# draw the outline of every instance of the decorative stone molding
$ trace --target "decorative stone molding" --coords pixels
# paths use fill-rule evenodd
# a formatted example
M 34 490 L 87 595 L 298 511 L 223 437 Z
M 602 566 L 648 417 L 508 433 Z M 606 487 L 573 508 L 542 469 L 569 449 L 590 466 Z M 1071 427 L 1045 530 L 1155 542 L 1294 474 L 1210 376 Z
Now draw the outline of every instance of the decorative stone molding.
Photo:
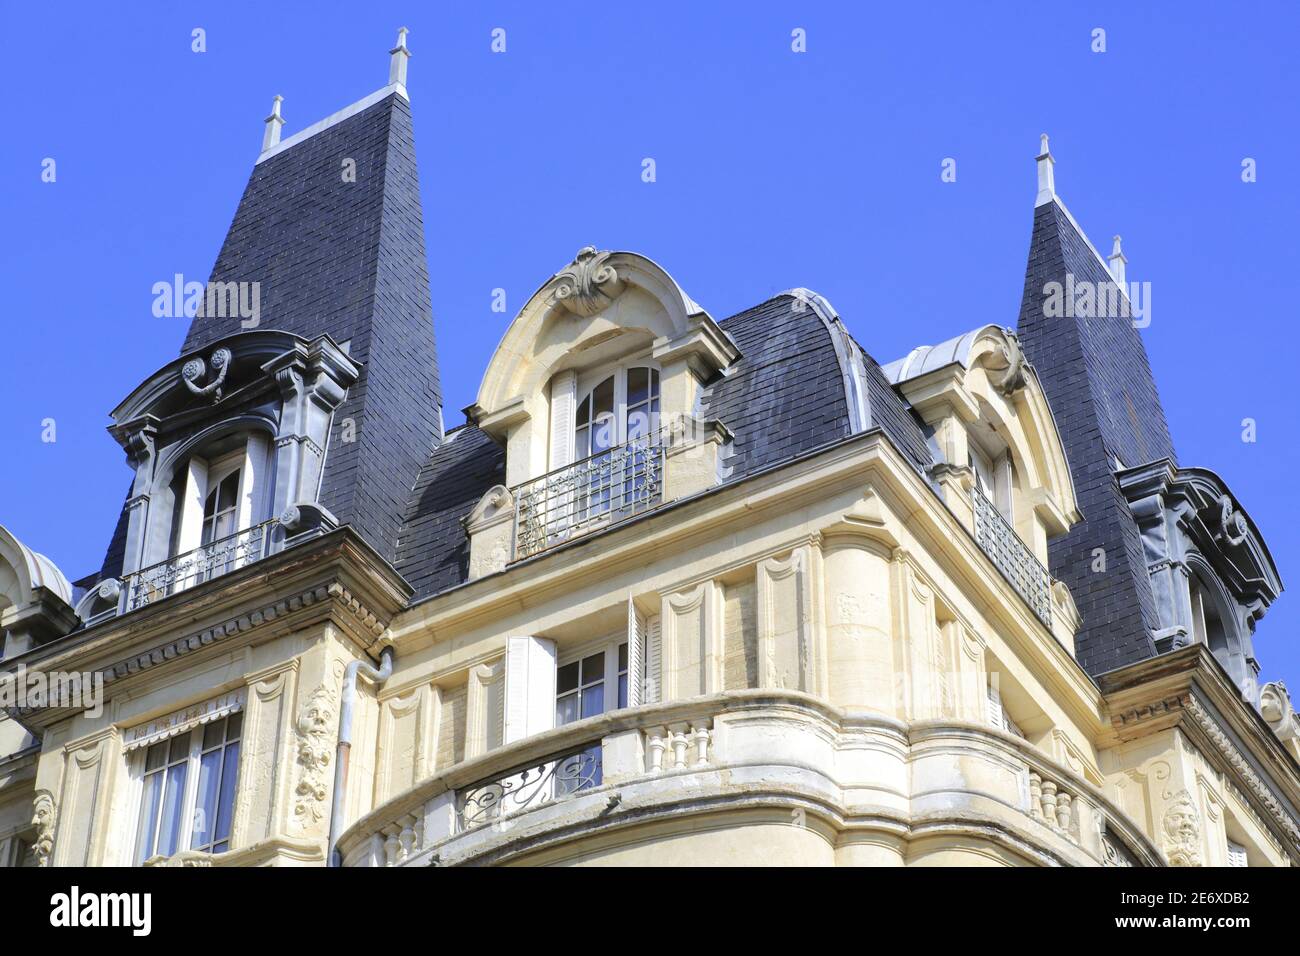
M 496 485 L 487 492 L 462 521 L 470 542 L 469 578 L 473 580 L 486 575 L 503 571 L 511 559 L 514 527 L 513 522 L 515 507 L 515 496 L 503 485 Z
M 207 374 L 207 367 L 202 358 L 196 356 L 185 362 L 181 370 L 181 378 L 188 390 L 193 394 L 201 398 L 210 398 L 214 403 L 222 398 L 222 386 L 226 378 L 232 359 L 232 352 L 227 348 L 222 347 L 215 350 L 211 355 L 210 360 L 215 376 L 208 384 L 201 386 L 196 383 Z
M 1201 816 L 1190 793 L 1184 789 L 1178 793 L 1166 807 L 1162 820 L 1162 836 L 1166 858 L 1171 866 L 1186 867 L 1198 867 L 1202 865 L 1201 838 L 1202 825 Z
M 574 314 L 583 317 L 593 316 L 607 308 L 626 288 L 616 269 L 608 262 L 613 252 L 598 252 L 594 246 L 586 246 L 578 251 L 573 262 L 555 277 L 550 291 L 553 300 Z
M 38 867 L 49 867 L 53 848 L 56 820 L 56 809 L 52 795 L 47 790 L 41 790 L 36 793 L 34 800 L 32 825 L 36 827 L 36 836 L 32 851 Z
M 1231 497 L 1227 494 L 1222 494 L 1220 498 L 1220 534 L 1229 545 L 1236 546 L 1242 544 L 1249 533 L 1249 526 L 1244 515 L 1235 509 Z
M 1300 720 L 1295 713 L 1290 694 L 1282 681 L 1266 683 L 1260 693 L 1259 710 L 1264 720 L 1293 755 L 1300 759 Z
M 286 532 L 286 540 L 291 540 L 304 535 L 325 533 L 338 527 L 338 520 L 329 510 L 314 502 L 297 502 L 282 510 L 279 517 L 279 522 Z
M 984 358 L 984 367 L 1002 374 L 989 377 L 993 385 L 1001 395 L 1009 398 L 1027 385 L 1026 373 L 1029 366 L 1015 334 L 1007 331 L 1001 344 Z
M 322 684 L 313 691 L 302 708 L 295 724 L 297 739 L 297 762 L 302 768 L 299 781 L 295 789 L 294 824 L 301 829 L 308 829 L 320 823 L 327 812 L 326 800 L 328 793 L 330 765 L 335 747 L 336 717 L 335 693 L 330 685 Z
M 1287 833 L 1294 849 L 1300 850 L 1300 828 L 1265 781 L 1261 779 L 1214 718 L 1194 696 L 1188 700 L 1186 709 L 1197 725 L 1210 739 L 1228 763 L 1246 785 L 1252 796 L 1264 806 L 1277 824 Z

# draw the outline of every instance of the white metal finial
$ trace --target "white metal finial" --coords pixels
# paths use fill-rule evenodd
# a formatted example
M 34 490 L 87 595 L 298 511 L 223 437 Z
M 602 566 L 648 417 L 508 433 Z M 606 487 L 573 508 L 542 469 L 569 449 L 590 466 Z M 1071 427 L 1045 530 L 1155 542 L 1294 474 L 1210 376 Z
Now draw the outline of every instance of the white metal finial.
M 407 65 L 411 54 L 407 46 L 406 38 L 409 31 L 406 27 L 401 27 L 398 32 L 397 44 L 390 52 L 390 62 L 389 85 L 395 84 L 405 87 L 407 76 Z
M 1054 159 L 1050 152 L 1048 134 L 1041 134 L 1040 153 L 1037 157 L 1038 192 L 1035 204 L 1036 207 L 1048 203 L 1055 197 L 1054 174 Z
M 1118 234 L 1113 239 L 1113 250 L 1108 259 L 1110 271 L 1115 282 L 1122 287 L 1125 285 L 1126 268 L 1127 258 L 1124 254 L 1121 247 L 1121 238 Z
M 280 142 L 281 131 L 284 121 L 281 115 L 281 104 L 284 98 L 278 94 L 274 97 L 271 114 L 266 118 L 262 151 L 266 151 Z

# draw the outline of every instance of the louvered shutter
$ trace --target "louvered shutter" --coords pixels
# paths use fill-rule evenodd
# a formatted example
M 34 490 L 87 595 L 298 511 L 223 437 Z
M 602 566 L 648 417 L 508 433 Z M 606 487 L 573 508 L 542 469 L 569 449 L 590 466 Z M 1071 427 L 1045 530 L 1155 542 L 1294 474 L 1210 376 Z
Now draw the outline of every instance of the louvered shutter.
M 660 618 L 656 615 L 645 621 L 644 646 L 645 644 L 643 687 L 642 702 L 646 704 L 657 703 L 662 699 L 661 648 L 661 633 Z
M 627 634 L 628 654 L 627 677 L 627 706 L 636 707 L 642 703 L 643 695 L 645 649 L 645 636 L 646 628 L 644 619 L 638 613 L 633 600 L 630 596 L 627 603 Z
M 1000 694 L 996 681 L 996 675 L 990 673 L 987 688 L 987 719 L 992 726 L 1005 730 L 1004 714 Z
M 512 636 L 507 639 L 503 738 L 505 743 L 510 743 L 554 727 L 555 715 L 556 653 L 554 642 L 544 638 L 528 636 Z
M 1248 867 L 1248 860 L 1246 848 L 1229 840 L 1228 843 L 1228 867 Z
M 551 384 L 551 428 L 549 458 L 549 470 L 554 470 L 573 463 L 577 376 L 572 369 L 555 374 Z

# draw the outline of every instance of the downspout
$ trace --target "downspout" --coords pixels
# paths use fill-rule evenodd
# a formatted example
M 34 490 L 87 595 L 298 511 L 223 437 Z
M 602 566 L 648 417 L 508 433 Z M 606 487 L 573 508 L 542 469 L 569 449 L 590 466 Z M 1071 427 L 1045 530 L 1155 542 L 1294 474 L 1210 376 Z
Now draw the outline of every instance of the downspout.
M 381 654 L 381 664 L 378 669 L 365 660 L 355 660 L 346 665 L 340 705 L 338 738 L 328 840 L 327 865 L 331 867 L 341 866 L 336 844 L 342 829 L 346 798 L 345 788 L 347 783 L 351 742 L 353 712 L 356 704 L 356 687 L 358 674 L 362 673 L 379 687 L 392 675 L 394 653 L 391 646 L 385 646 Z

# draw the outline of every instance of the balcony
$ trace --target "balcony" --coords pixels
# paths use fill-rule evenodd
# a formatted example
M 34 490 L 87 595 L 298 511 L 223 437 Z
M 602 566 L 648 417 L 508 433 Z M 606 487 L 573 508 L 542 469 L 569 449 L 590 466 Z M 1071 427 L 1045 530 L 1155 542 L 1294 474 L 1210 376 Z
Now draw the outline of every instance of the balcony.
M 977 488 L 972 488 L 972 500 L 976 541 L 1034 613 L 1048 628 L 1052 628 L 1051 581 L 1049 573 L 994 504 Z
M 658 433 L 637 438 L 517 486 L 512 491 L 514 502 L 514 561 L 527 558 L 584 535 L 607 528 L 655 508 L 662 503 L 665 445 L 662 436 Z
M 655 848 L 655 833 L 696 833 L 688 818 L 698 813 L 705 841 L 734 826 L 737 835 L 718 841 L 731 865 L 786 863 L 879 863 L 891 860 L 855 856 L 855 839 L 836 849 L 836 834 L 879 828 L 893 839 L 901 829 L 970 829 L 1008 833 L 1018 856 L 1043 865 L 1162 865 L 1159 853 L 1131 820 L 1096 787 L 1023 740 L 977 723 L 926 720 L 909 725 L 863 710 L 846 711 L 799 692 L 748 689 L 610 712 L 541 733 L 440 770 L 354 822 L 338 841 L 344 866 L 371 867 L 566 862 L 603 858 L 629 865 L 701 862 L 680 839 Z M 927 849 L 902 849 L 891 862 L 924 862 Z M 751 828 L 756 813 L 768 821 L 765 830 Z
M 120 613 L 127 613 L 247 565 L 269 555 L 273 528 L 280 523 L 275 519 L 271 519 L 127 575 L 123 578 Z

